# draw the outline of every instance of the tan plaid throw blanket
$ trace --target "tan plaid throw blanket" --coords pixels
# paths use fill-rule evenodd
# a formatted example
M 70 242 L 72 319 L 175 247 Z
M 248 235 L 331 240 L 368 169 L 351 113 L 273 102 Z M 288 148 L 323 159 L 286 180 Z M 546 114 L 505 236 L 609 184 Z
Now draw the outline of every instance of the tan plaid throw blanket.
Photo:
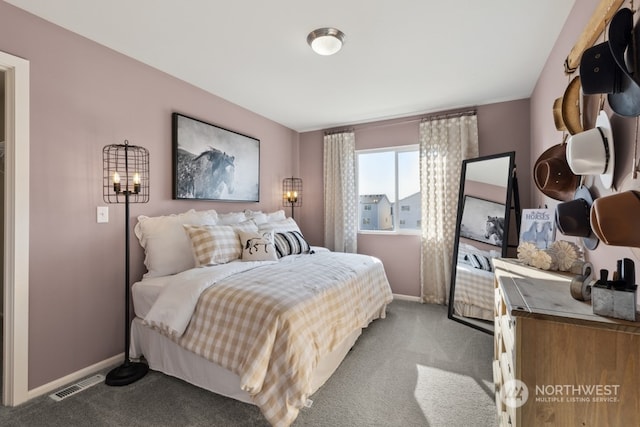
M 310 392 L 312 373 L 320 358 L 331 351 L 355 329 L 367 326 L 371 320 L 385 316 L 386 305 L 392 301 L 392 294 L 381 262 L 369 256 L 343 253 L 322 252 L 314 254 L 285 258 L 280 262 L 256 268 L 228 277 L 205 290 L 198 301 L 193 317 L 183 336 L 175 340 L 183 347 L 239 375 L 242 388 L 248 392 L 272 426 L 288 426 L 294 421 Z

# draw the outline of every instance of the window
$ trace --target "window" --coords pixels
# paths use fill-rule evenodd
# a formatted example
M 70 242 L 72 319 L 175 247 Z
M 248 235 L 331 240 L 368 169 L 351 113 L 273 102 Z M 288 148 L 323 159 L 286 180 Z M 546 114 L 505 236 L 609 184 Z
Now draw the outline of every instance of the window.
M 421 206 L 419 168 L 419 152 L 418 145 L 394 147 L 376 150 L 357 150 L 358 172 L 358 184 L 360 225 L 360 230 L 382 231 L 413 230 L 420 230 Z

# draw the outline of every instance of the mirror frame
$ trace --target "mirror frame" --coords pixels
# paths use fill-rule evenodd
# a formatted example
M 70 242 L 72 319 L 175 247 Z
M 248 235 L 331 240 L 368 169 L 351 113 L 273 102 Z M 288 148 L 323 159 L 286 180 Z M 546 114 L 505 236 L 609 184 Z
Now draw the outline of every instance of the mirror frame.
M 448 309 L 448 318 L 490 334 L 493 334 L 493 322 L 485 326 L 485 322 L 470 320 L 464 316 L 456 315 L 454 311 L 455 288 L 457 268 L 456 269 L 459 248 L 460 234 L 465 194 L 465 180 L 468 165 L 478 162 L 500 158 L 509 157 L 509 162 L 505 206 L 505 222 L 504 227 L 505 233 L 502 244 L 501 253 L 501 257 L 506 257 L 509 246 L 509 237 L 511 212 L 513 201 L 512 196 L 514 191 L 515 157 L 515 151 L 506 152 L 463 160 L 462 164 L 458 198 L 458 205 L 455 236 L 453 252 L 449 300 Z

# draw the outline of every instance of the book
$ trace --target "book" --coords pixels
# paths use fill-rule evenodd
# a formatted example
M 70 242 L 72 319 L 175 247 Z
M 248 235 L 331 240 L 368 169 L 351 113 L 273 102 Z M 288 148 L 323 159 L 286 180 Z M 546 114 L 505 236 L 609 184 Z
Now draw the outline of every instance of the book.
M 529 242 L 535 244 L 538 249 L 546 249 L 554 242 L 556 229 L 555 222 L 555 209 L 522 209 L 520 232 L 520 243 L 525 242 Z

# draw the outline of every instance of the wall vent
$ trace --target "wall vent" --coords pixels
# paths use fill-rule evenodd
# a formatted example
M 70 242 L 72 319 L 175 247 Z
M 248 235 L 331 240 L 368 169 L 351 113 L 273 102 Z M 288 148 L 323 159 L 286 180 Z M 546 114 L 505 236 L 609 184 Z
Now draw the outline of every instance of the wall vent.
M 64 399 L 88 388 L 99 383 L 104 382 L 106 376 L 99 374 L 90 377 L 76 383 L 70 385 L 48 396 L 56 401 L 60 401 Z

